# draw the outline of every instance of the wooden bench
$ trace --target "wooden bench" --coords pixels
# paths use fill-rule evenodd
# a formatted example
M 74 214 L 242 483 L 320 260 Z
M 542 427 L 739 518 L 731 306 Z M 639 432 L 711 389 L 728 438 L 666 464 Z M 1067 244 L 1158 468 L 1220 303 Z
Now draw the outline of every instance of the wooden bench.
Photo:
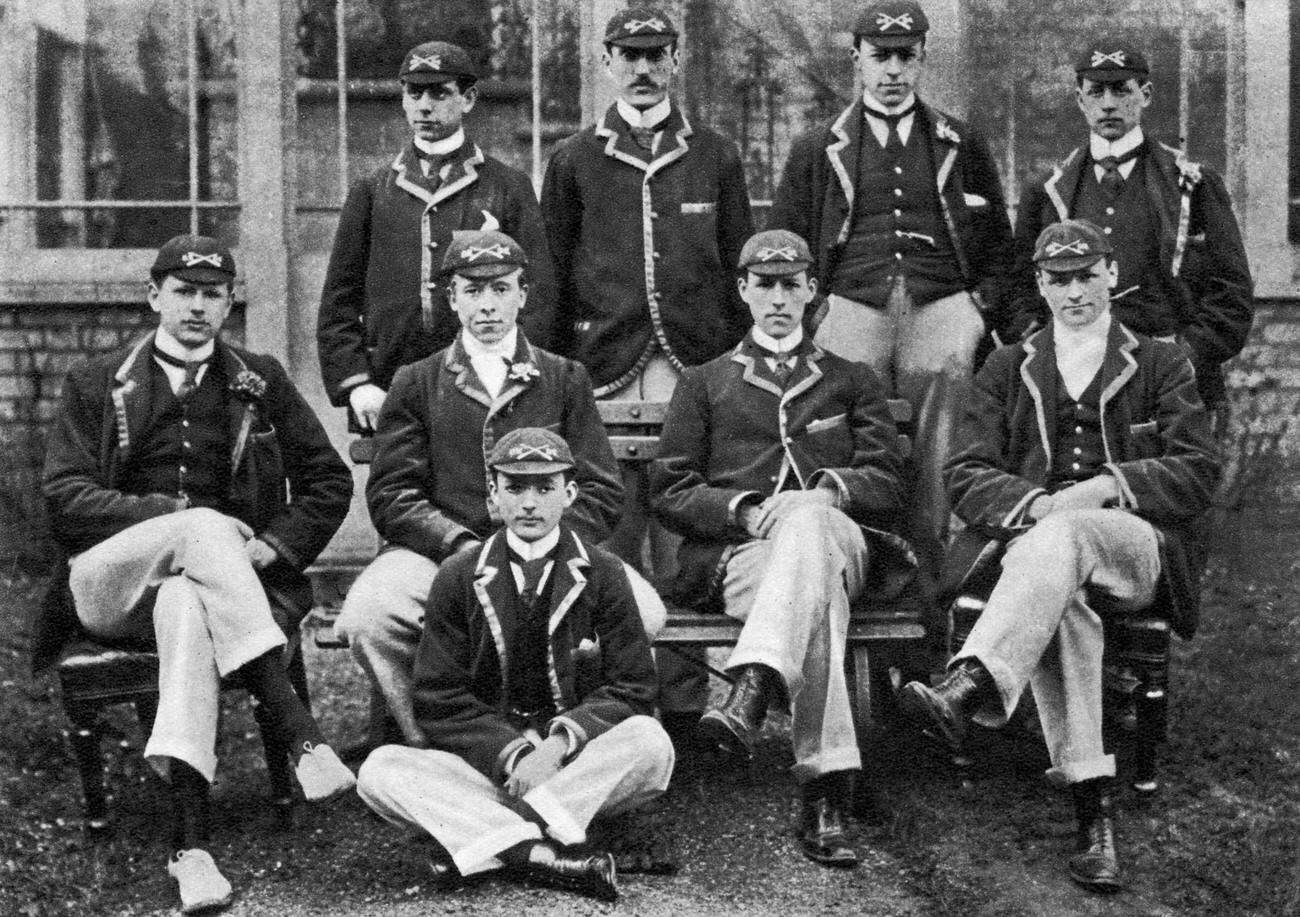
M 864 745 L 882 714 L 892 712 L 892 697 L 899 681 L 925 673 L 923 647 L 926 634 L 917 614 L 874 604 L 866 597 L 854 607 L 849 625 L 846 658 L 846 678 L 853 697 L 858 739 Z M 658 455 L 659 435 L 667 410 L 667 402 L 597 401 L 597 407 L 617 459 L 626 467 L 646 475 L 649 464 Z M 743 623 L 721 614 L 704 614 L 670 606 L 667 623 L 652 645 L 666 648 L 735 646 Z M 321 604 L 310 620 L 317 646 L 335 648 L 348 645 L 331 628 L 348 585 L 347 570 L 336 567 L 318 567 L 314 576 Z M 373 458 L 373 440 L 364 438 L 353 441 L 349 450 L 352 461 L 363 465 Z M 893 420 L 904 429 L 911 419 L 910 403 L 897 399 L 889 402 Z M 910 437 L 903 434 L 899 443 L 905 453 L 910 450 Z M 727 675 L 708 666 L 709 673 L 725 679 Z

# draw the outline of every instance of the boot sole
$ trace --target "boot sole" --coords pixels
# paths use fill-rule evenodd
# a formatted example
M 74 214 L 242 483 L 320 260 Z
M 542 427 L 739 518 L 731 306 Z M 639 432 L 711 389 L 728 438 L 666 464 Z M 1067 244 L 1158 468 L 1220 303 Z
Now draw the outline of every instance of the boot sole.
M 727 720 L 712 710 L 704 714 L 699 721 L 698 732 L 709 748 L 715 749 L 729 756 L 748 762 L 753 760 L 754 755 L 752 746 L 747 743 L 744 738 L 733 729 Z
M 946 705 L 938 701 L 931 689 L 916 682 L 912 682 L 902 687 L 899 691 L 897 703 L 900 711 L 907 719 L 922 728 L 953 749 L 960 748 L 965 736 L 964 725 L 949 715 Z

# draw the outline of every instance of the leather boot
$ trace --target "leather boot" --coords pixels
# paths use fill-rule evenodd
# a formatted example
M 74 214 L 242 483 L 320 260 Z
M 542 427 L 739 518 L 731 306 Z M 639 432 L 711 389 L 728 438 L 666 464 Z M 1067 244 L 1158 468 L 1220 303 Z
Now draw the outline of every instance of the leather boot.
M 771 668 L 761 665 L 742 666 L 727 699 L 722 706 L 705 712 L 699 721 L 699 729 L 708 746 L 747 760 L 752 760 L 754 746 L 768 707 L 769 701 L 779 677 Z
M 538 883 L 590 896 L 606 902 L 612 902 L 618 899 L 617 872 L 614 856 L 605 852 L 560 848 L 549 842 L 542 841 L 534 845 L 524 869 L 526 877 Z
M 964 738 L 967 721 L 983 702 L 996 697 L 996 687 L 992 678 L 982 665 L 973 660 L 964 660 L 933 688 L 919 681 L 908 682 L 899 692 L 899 708 L 910 720 L 955 748 L 960 746 Z
M 844 824 L 853 796 L 853 771 L 838 771 L 816 777 L 804 785 L 799 834 L 800 847 L 805 856 L 821 865 L 840 868 L 853 868 L 860 862 L 856 851 L 847 843 Z
M 1114 893 L 1121 889 L 1120 872 L 1115 851 L 1112 790 L 1114 781 L 1109 777 L 1083 781 L 1072 786 L 1078 824 L 1076 851 L 1068 860 L 1068 870 L 1072 879 L 1089 890 L 1104 893 Z

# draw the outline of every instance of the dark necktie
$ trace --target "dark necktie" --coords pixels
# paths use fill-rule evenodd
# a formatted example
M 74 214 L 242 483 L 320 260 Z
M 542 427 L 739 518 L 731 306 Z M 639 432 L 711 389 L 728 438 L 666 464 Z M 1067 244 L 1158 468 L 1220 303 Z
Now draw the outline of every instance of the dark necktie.
M 448 160 L 447 156 L 425 152 L 418 147 L 414 147 L 416 157 L 422 164 L 421 168 L 428 183 L 436 190 L 441 181 L 441 170 Z
M 780 352 L 758 347 L 764 358 L 774 361 L 772 370 L 784 390 L 788 383 L 793 371 L 797 353 L 793 351 Z
M 551 555 L 547 554 L 531 560 L 525 560 L 518 554 L 511 549 L 510 554 L 510 560 L 512 564 L 518 566 L 524 576 L 524 584 L 519 593 L 520 604 L 526 616 L 532 617 L 536 610 L 538 597 L 538 588 L 547 565 L 552 560 Z
M 176 393 L 176 397 L 182 401 L 188 400 L 198 387 L 198 375 L 201 369 L 208 361 L 204 360 L 188 361 L 180 359 L 166 353 L 155 346 L 153 350 L 154 356 L 161 361 L 172 366 L 183 368 L 184 372 L 184 377 Z
M 863 108 L 866 115 L 884 123 L 887 128 L 887 134 L 885 150 L 894 153 L 900 152 L 905 148 L 898 128 L 901 120 L 913 113 L 915 109 L 914 105 L 901 112 L 890 114 L 882 113 L 870 108 Z
M 642 149 L 648 152 L 653 150 L 655 136 L 657 132 L 654 128 L 638 127 L 630 127 L 630 133 L 635 143 Z
M 1120 166 L 1134 159 L 1138 156 L 1141 146 L 1137 147 L 1120 157 L 1108 156 L 1099 158 L 1095 162 L 1103 171 L 1099 181 L 1100 188 L 1106 196 L 1112 199 L 1118 197 L 1123 187 L 1125 179 L 1120 170 Z

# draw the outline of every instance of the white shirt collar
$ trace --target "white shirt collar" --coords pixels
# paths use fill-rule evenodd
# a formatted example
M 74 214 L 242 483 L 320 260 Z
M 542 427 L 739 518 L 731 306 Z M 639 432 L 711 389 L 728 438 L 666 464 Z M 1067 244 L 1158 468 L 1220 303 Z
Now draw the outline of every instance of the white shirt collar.
M 1072 328 L 1054 319 L 1054 345 L 1057 350 L 1068 350 L 1080 347 L 1095 346 L 1098 341 L 1104 344 L 1107 339 L 1112 320 L 1112 315 L 1109 309 L 1096 320 L 1083 328 Z
M 492 356 L 498 357 L 513 358 L 517 346 L 518 328 L 516 325 L 501 340 L 494 344 L 486 345 L 462 328 L 461 335 L 461 343 L 470 359 Z
M 1090 154 L 1094 164 L 1094 171 L 1099 179 L 1104 171 L 1096 162 L 1107 156 L 1122 157 L 1138 147 L 1145 140 L 1141 127 L 1137 126 L 1127 134 L 1115 141 L 1109 141 L 1094 133 L 1090 134 Z M 1132 159 L 1119 165 L 1119 171 L 1126 180 L 1136 164 L 1136 159 Z
M 616 102 L 619 114 L 630 127 L 653 128 L 660 124 L 668 117 L 671 107 L 670 99 L 666 96 L 660 102 L 644 110 L 638 109 L 620 98 Z
M 215 339 L 210 340 L 196 349 L 189 349 L 163 328 L 159 325 L 155 337 L 155 344 L 159 350 L 171 357 L 184 361 L 206 360 L 213 354 L 215 347 Z
M 884 106 L 869 93 L 864 91 L 863 98 L 864 107 L 881 114 L 895 114 L 900 111 L 905 111 L 916 102 L 915 94 L 911 92 L 904 101 L 891 109 Z M 864 114 L 864 119 L 873 135 L 882 148 L 886 145 L 888 138 L 888 125 L 879 119 Z M 897 125 L 899 137 L 903 144 L 907 144 L 915 120 L 914 110 L 899 120 Z
M 465 142 L 465 133 L 463 127 L 448 137 L 438 141 L 426 141 L 420 138 L 413 138 L 414 146 L 427 155 L 434 156 L 446 156 L 458 150 Z
M 527 561 L 544 555 L 557 545 L 560 537 L 560 528 L 557 526 L 549 532 L 534 542 L 527 542 L 517 536 L 513 531 L 505 530 L 507 544 L 521 557 Z
M 768 335 L 755 325 L 752 330 L 755 342 L 760 346 L 776 353 L 787 353 L 796 350 L 803 338 L 803 330 L 802 326 L 796 328 L 787 336 L 778 340 Z

